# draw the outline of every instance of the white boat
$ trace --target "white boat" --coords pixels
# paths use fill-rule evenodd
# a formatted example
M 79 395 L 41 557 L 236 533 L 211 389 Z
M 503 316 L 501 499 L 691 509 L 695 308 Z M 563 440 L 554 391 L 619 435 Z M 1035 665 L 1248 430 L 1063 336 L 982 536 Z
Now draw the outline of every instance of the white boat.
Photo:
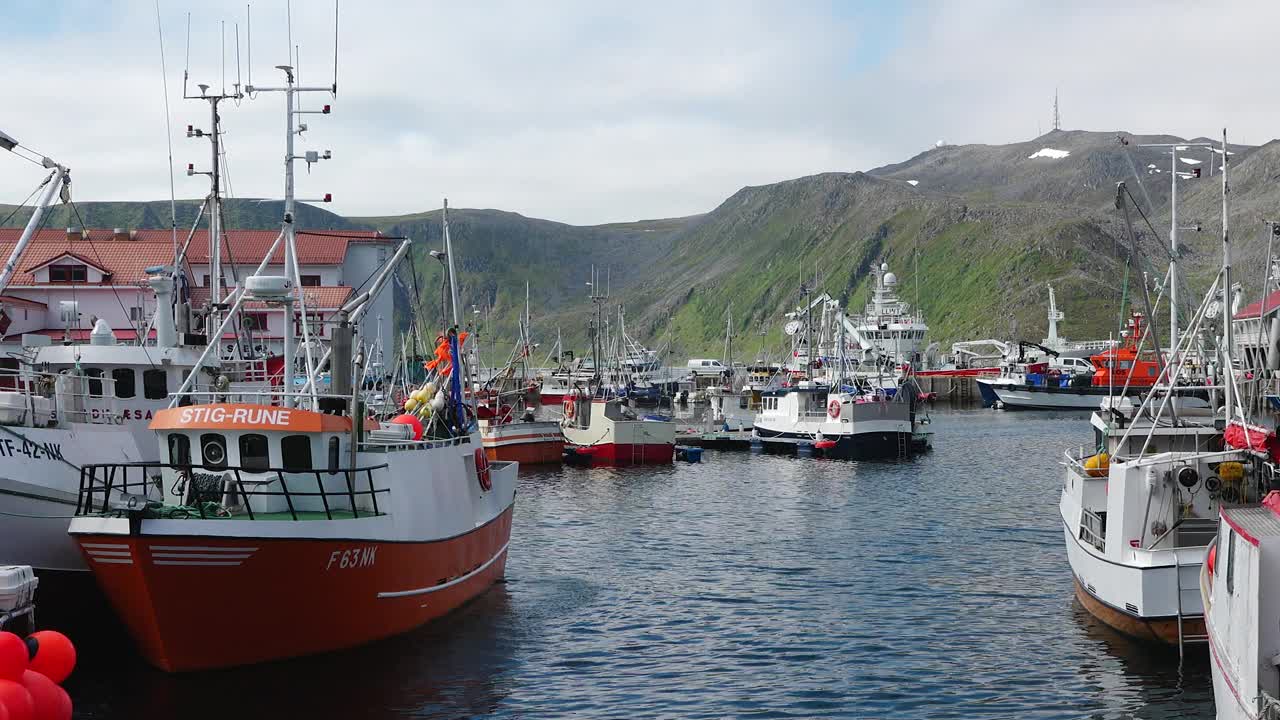
M 1280 492 L 1272 491 L 1259 506 L 1222 508 L 1220 524 L 1197 583 L 1205 613 L 1205 623 L 1211 658 L 1210 666 L 1217 720 L 1274 720 L 1280 716 L 1280 628 L 1275 621 L 1280 593 Z
M 767 391 L 763 394 L 761 411 L 754 418 L 754 439 L 766 449 L 788 452 L 811 450 L 831 458 L 854 459 L 892 458 L 902 457 L 928 449 L 932 434 L 923 431 L 916 415 L 913 393 L 905 393 L 900 398 L 889 398 L 882 394 L 833 392 L 826 386 L 806 379 L 791 387 Z
M 898 277 L 889 270 L 887 263 L 881 263 L 875 271 L 875 284 L 871 300 L 865 307 L 863 315 L 854 319 L 855 338 L 875 357 L 888 361 L 892 366 L 915 365 L 920 361 L 920 351 L 929 328 L 918 309 L 913 309 L 910 304 L 900 299 L 897 294 Z
M 564 418 L 561 425 L 569 457 L 598 464 L 621 465 L 671 463 L 674 456 L 676 424 L 668 419 L 646 419 L 638 415 L 623 399 L 592 397 L 590 393 L 574 391 L 566 400 Z

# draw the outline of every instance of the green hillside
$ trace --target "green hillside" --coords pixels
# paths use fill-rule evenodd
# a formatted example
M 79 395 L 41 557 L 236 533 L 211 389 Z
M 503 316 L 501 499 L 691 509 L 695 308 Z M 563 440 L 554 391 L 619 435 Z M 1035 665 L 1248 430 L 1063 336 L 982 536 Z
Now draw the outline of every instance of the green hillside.
M 866 173 L 831 172 L 740 190 L 705 215 L 581 227 L 495 210 L 455 209 L 450 217 L 466 323 L 479 324 L 488 359 L 497 360 L 512 345 L 528 282 L 535 337 L 548 351 L 559 328 L 569 347 L 583 348 L 590 309 L 587 283 L 594 265 L 609 291 L 611 312 L 625 305 L 629 332 L 652 346 L 671 334 L 675 357 L 720 354 L 730 303 L 739 358 L 780 344 L 782 314 L 798 305 L 801 280 L 844 301 L 856 312 L 869 299 L 872 266 L 885 261 L 898 276 L 901 296 L 921 307 L 931 328 L 929 339 L 946 348 L 955 340 L 991 337 L 1039 340 L 1046 331 L 1047 282 L 1052 284 L 1067 318 L 1059 332 L 1071 338 L 1103 338 L 1116 329 L 1122 294 L 1136 299 L 1137 275 L 1124 279 L 1128 245 L 1114 200 L 1117 181 L 1127 182 L 1153 227 L 1134 216 L 1144 266 L 1155 283 L 1167 266 L 1168 157 L 1163 150 L 1137 147 L 1146 142 L 1184 142 L 1174 136 L 1055 131 L 1032 140 L 1008 145 L 947 145 Z M 1278 203 L 1274 178 L 1280 175 L 1280 141 L 1259 147 L 1231 146 L 1232 218 L 1241 279 L 1254 292 L 1261 282 L 1267 242 L 1260 229 Z M 311 206 L 299 206 L 299 225 L 307 228 L 376 229 L 414 239 L 412 265 L 401 272 L 401 291 L 416 296 L 427 327 L 441 323 L 441 268 L 427 251 L 442 247 L 440 210 L 397 216 L 344 218 Z M 1206 177 L 1181 181 L 1180 224 L 1201 224 L 1203 231 L 1183 233 L 1186 301 L 1196 301 L 1220 264 L 1220 179 Z M 168 227 L 169 203 L 79 203 L 80 218 L 63 207 L 51 214 L 46 226 Z M 234 199 L 225 210 L 229 227 L 270 228 L 280 224 L 280 203 Z M 179 203 L 179 226 L 188 227 L 199 203 Z M 6 224 L 22 224 L 26 211 L 18 211 Z M 0 205 L 0 220 L 12 210 Z

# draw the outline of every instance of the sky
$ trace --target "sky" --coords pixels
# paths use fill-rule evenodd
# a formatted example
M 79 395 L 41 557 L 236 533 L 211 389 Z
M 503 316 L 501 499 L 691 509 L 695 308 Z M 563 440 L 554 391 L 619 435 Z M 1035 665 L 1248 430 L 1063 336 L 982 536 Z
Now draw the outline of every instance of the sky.
M 404 214 L 437 208 L 446 196 L 453 207 L 493 208 L 580 225 L 695 214 L 712 210 L 739 189 L 827 171 L 857 171 L 907 159 L 941 140 L 955 144 L 1024 142 L 1051 128 L 1054 89 L 1060 94 L 1063 129 L 1217 136 L 1225 125 L 1234 142 L 1263 143 L 1280 134 L 1271 55 L 1280 2 L 1060 2 L 969 0 L 962 2 L 569 2 L 396 2 L 339 0 L 338 96 L 315 92 L 303 97 L 304 110 L 331 104 L 333 114 L 302 116 L 309 126 L 296 151 L 331 149 L 334 158 L 298 172 L 298 196 L 313 199 L 332 192 L 331 211 L 351 216 Z M 0 131 L 72 168 L 76 200 L 166 200 L 170 194 L 167 116 L 178 198 L 203 197 L 208 179 L 185 176 L 186 163 L 208 169 L 209 141 L 185 137 L 186 125 L 209 128 L 208 104 L 183 98 L 183 67 L 190 67 L 189 93 L 201 82 L 222 89 L 224 27 L 228 92 L 236 81 L 236 32 L 241 83 L 278 87 L 292 38 L 303 85 L 329 86 L 334 75 L 334 3 L 330 0 L 254 0 L 250 38 L 245 2 L 148 0 L 5 0 L 5 22 L 0 24 L 0 63 L 4 70 Z M 278 198 L 283 194 L 284 96 L 263 92 L 222 108 L 232 196 Z M 0 203 L 20 203 L 44 177 L 42 169 L 0 151 Z

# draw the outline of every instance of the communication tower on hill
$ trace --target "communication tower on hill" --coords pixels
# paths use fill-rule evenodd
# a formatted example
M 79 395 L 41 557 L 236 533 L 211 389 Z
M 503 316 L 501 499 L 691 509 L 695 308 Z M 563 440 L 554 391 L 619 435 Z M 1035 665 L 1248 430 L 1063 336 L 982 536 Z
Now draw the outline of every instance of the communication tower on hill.
M 1053 130 L 1060 130 L 1061 128 L 1059 109 L 1058 90 L 1055 88 L 1053 111 Z

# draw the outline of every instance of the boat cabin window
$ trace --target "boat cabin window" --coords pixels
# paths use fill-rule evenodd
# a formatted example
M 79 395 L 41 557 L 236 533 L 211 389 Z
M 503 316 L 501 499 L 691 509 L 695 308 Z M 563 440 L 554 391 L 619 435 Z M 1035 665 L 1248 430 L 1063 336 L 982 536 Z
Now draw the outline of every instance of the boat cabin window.
M 1228 531 L 1227 542 L 1227 551 L 1226 586 L 1229 594 L 1234 593 L 1234 565 L 1235 531 L 1232 529 Z
M 162 399 L 166 398 L 168 394 L 167 381 L 167 374 L 165 370 L 161 369 L 152 369 L 143 371 L 144 396 L 148 399 Z
M 85 374 L 88 378 L 88 388 L 90 397 L 103 397 L 103 386 L 102 379 L 104 372 L 102 368 L 88 368 L 84 370 Z
M 135 397 L 136 391 L 136 377 L 133 368 L 118 368 L 111 371 L 114 387 L 116 397 L 124 399 Z
M 282 467 L 287 469 L 308 470 L 312 469 L 311 446 L 311 438 L 307 435 L 291 435 L 281 438 L 281 445 Z
M 179 433 L 171 433 L 168 437 L 169 460 L 170 464 L 179 465 L 191 465 L 190 439 L 187 435 Z
M 340 453 L 338 437 L 334 436 L 329 439 L 328 448 L 328 458 L 329 472 L 331 475 L 337 473 L 339 468 L 339 457 Z
M 270 468 L 269 448 L 266 436 L 259 434 L 243 434 L 239 439 L 240 467 L 251 470 L 265 470 Z
M 200 436 L 203 464 L 208 467 L 219 468 L 225 468 L 227 464 L 226 444 L 224 436 L 214 433 L 205 433 Z

